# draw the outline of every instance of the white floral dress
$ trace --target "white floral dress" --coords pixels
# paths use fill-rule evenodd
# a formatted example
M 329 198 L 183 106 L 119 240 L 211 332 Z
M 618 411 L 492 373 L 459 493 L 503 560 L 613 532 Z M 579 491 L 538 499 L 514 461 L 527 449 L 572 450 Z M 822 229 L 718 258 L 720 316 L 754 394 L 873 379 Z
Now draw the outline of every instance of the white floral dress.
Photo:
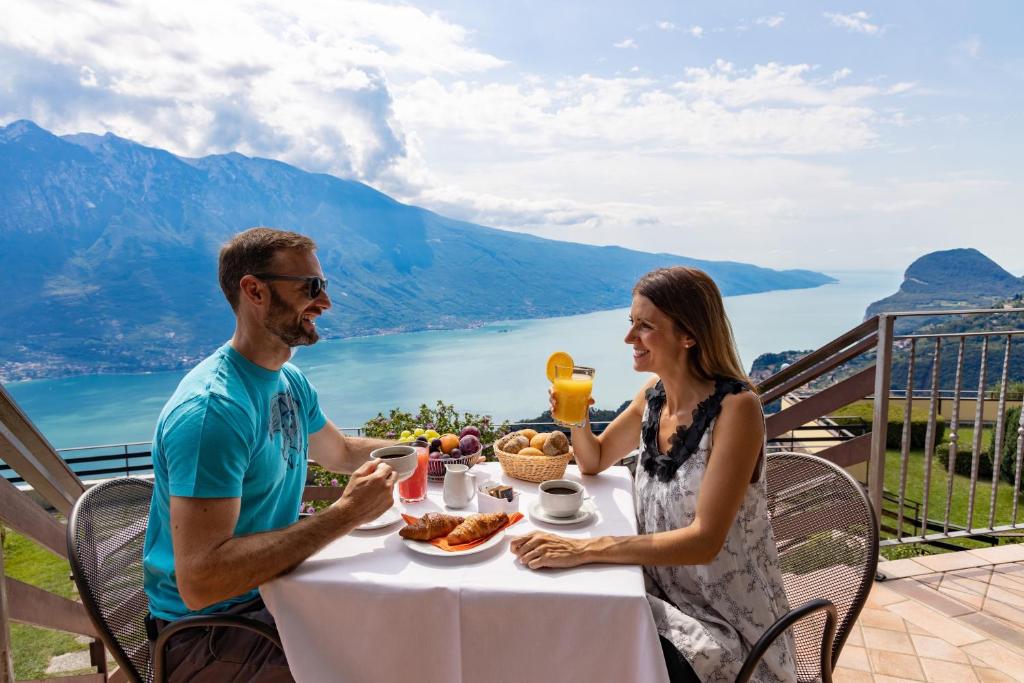
M 790 609 L 783 587 L 773 534 L 767 512 L 764 466 L 762 457 L 756 482 L 750 484 L 734 523 L 719 554 L 710 564 L 643 567 L 648 597 L 659 634 L 673 644 L 703 682 L 734 681 L 748 652 L 769 626 Z M 696 408 L 690 429 L 681 428 L 673 438 L 669 455 L 658 451 L 657 433 L 665 393 L 660 382 L 649 391 L 634 486 L 639 533 L 652 533 L 690 526 L 696 515 L 697 496 L 711 449 L 713 427 L 725 395 L 742 390 L 742 385 L 726 380 L 718 380 L 714 394 Z M 796 681 L 795 646 L 789 631 L 769 649 L 751 679 L 763 682 Z

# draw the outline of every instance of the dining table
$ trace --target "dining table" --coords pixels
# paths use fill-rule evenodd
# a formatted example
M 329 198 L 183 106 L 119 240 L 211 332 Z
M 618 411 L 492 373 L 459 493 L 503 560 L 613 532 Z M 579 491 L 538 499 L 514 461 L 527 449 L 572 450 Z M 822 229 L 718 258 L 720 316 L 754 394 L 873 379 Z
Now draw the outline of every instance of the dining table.
M 538 510 L 538 484 L 506 477 L 497 461 L 474 465 L 476 478 L 513 487 L 522 519 L 505 530 L 501 539 L 476 552 L 427 554 L 399 536 L 402 520 L 382 528 L 352 532 L 333 541 L 290 572 L 259 587 L 266 604 L 274 616 L 294 679 L 300 683 L 352 681 L 362 683 L 414 681 L 422 683 L 617 682 L 667 683 L 668 678 L 640 566 L 592 564 L 571 568 L 534 570 L 524 566 L 508 548 L 512 537 L 539 530 L 576 538 L 637 534 L 632 481 L 628 468 L 615 466 L 597 475 L 582 475 L 574 464 L 567 467 L 564 478 L 581 483 L 589 497 L 586 518 L 570 524 L 556 523 Z M 424 501 L 394 504 L 398 511 L 415 517 L 433 511 L 464 515 L 476 513 L 480 492 L 461 510 L 446 508 L 440 484 L 430 483 Z

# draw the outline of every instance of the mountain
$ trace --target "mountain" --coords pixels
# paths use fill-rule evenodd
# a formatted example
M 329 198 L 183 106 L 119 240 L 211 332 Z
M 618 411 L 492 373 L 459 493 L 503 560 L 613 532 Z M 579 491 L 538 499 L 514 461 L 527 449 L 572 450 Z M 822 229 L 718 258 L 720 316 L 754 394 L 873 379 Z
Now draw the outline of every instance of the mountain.
M 929 253 L 915 260 L 907 269 L 898 292 L 872 304 L 867 309 L 865 318 L 881 312 L 938 309 L 987 308 L 1024 293 L 1024 279 L 1012 275 L 976 249 L 964 248 Z
M 0 128 L 0 323 L 0 377 L 8 379 L 85 373 L 166 369 L 190 364 L 230 336 L 234 319 L 217 286 L 216 267 L 218 247 L 234 233 L 257 224 L 296 230 L 315 238 L 335 306 L 319 325 L 324 338 L 424 329 L 464 327 L 501 319 L 559 316 L 629 305 L 631 287 L 640 274 L 659 266 L 683 264 L 701 267 L 715 278 L 726 295 L 817 286 L 833 280 L 821 274 L 802 270 L 778 271 L 740 263 L 705 261 L 677 256 L 561 242 L 470 224 L 399 202 L 363 184 L 301 170 L 280 162 L 233 153 L 190 159 L 114 136 L 85 134 L 58 137 L 26 120 Z

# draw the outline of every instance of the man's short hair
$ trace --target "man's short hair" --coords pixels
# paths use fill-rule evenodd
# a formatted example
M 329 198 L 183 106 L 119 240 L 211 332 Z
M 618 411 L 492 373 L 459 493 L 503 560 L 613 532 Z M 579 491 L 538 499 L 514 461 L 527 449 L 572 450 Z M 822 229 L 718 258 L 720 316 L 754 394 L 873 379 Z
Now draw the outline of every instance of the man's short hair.
M 254 227 L 237 234 L 222 247 L 219 253 L 219 282 L 222 290 L 233 310 L 237 311 L 240 297 L 240 279 L 247 274 L 265 273 L 270 267 L 276 252 L 292 249 L 308 251 L 316 251 L 316 243 L 311 239 L 298 233 L 265 227 Z

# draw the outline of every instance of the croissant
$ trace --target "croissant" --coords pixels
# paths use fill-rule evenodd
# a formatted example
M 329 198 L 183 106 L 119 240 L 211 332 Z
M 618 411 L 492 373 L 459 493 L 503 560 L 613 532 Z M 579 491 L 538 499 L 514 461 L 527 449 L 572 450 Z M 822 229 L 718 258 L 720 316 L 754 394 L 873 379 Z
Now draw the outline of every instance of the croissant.
M 506 524 L 509 520 L 508 515 L 504 512 L 484 514 L 475 514 L 468 517 L 452 531 L 448 535 L 446 539 L 449 545 L 459 545 L 486 537 Z
M 433 512 L 425 514 L 414 523 L 410 523 L 399 531 L 401 537 L 413 540 L 426 541 L 446 536 L 465 521 L 463 517 Z

